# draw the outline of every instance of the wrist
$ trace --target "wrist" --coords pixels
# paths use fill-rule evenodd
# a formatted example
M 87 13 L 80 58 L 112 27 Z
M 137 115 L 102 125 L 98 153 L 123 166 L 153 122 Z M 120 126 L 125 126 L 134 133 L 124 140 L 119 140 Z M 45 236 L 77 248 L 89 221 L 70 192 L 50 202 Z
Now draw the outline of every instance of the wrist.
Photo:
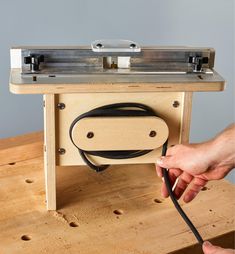
M 231 131 L 225 131 L 206 143 L 210 144 L 208 146 L 209 152 L 211 159 L 210 165 L 212 168 L 217 167 L 219 167 L 223 169 L 227 173 L 232 169 L 235 167 L 235 136 L 232 135 Z
M 215 148 L 214 140 L 210 140 L 202 143 L 201 144 L 202 147 L 200 149 L 202 153 L 202 158 L 206 158 L 205 159 L 207 166 L 207 170 L 212 167 L 216 162 L 217 164 L 216 160 L 216 156 L 217 152 Z

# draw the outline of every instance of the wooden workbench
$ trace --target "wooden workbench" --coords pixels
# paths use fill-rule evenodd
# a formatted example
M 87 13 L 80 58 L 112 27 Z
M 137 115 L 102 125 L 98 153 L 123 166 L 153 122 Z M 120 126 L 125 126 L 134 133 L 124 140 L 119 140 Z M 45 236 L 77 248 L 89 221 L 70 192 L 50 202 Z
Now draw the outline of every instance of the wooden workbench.
M 101 173 L 96 173 L 86 167 L 57 167 L 57 197 L 58 211 L 46 211 L 45 202 L 42 142 L 43 138 L 42 133 L 35 133 L 19 137 L 7 139 L 0 141 L 0 254 L 27 254 L 32 253 L 79 254 L 150 254 L 173 253 L 201 253 L 200 246 L 195 245 L 196 240 L 175 209 L 169 199 L 163 199 L 160 195 L 161 180 L 155 174 L 154 166 L 146 165 L 116 165 Z M 213 242 L 225 247 L 234 247 L 235 187 L 225 180 L 209 183 L 207 188 L 192 202 L 188 204 L 183 204 L 183 208 L 195 224 L 204 239 L 209 239 Z

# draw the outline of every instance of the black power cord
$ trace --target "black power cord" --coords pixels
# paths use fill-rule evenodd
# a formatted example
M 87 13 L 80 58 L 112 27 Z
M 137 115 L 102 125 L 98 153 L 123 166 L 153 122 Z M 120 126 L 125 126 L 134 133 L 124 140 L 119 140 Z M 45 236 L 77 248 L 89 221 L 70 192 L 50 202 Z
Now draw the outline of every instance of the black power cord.
M 110 159 L 125 159 L 137 157 L 141 156 L 148 153 L 153 150 L 140 150 L 118 151 L 87 151 L 83 150 L 76 145 L 73 139 L 72 135 L 73 127 L 82 119 L 88 117 L 116 117 L 123 116 L 127 117 L 136 116 L 157 116 L 155 112 L 149 107 L 143 104 L 137 103 L 117 103 L 96 108 L 77 117 L 72 123 L 70 127 L 69 132 L 70 138 L 72 142 L 77 148 L 81 156 L 84 161 L 89 167 L 97 172 L 103 171 L 110 166 L 108 165 L 100 165 L 98 166 L 91 162 L 87 155 L 92 155 Z M 170 197 L 175 207 L 195 236 L 199 244 L 203 244 L 203 240 L 199 233 L 191 221 L 187 216 L 179 204 L 173 193 L 172 188 L 169 177 L 168 170 L 163 167 L 163 175 L 166 186 Z M 168 140 L 163 144 L 162 151 L 162 156 L 166 155 Z
M 188 217 L 183 210 L 179 204 L 173 193 L 172 188 L 169 177 L 168 170 L 165 168 L 163 168 L 163 175 L 167 190 L 172 201 L 175 207 L 183 219 L 189 227 L 195 236 L 198 242 L 198 243 L 202 245 L 204 241 L 203 240 L 200 234 L 196 228 Z M 167 141 L 166 141 L 163 146 L 162 151 L 162 156 L 164 156 L 166 155 L 167 147 Z
M 149 107 L 143 104 L 137 103 L 118 103 L 112 104 L 96 108 L 77 117 L 71 124 L 69 132 L 70 138 L 73 144 L 77 147 L 80 154 L 82 158 L 89 167 L 98 172 L 105 170 L 109 165 L 102 165 L 98 166 L 93 163 L 88 159 L 87 155 L 92 155 L 101 157 L 109 159 L 126 159 L 138 157 L 147 154 L 153 150 L 138 150 L 116 151 L 85 151 L 78 147 L 75 143 L 72 136 L 72 132 L 74 125 L 84 118 L 89 117 L 117 117 L 124 116 L 122 117 L 143 116 L 156 116 L 155 112 Z

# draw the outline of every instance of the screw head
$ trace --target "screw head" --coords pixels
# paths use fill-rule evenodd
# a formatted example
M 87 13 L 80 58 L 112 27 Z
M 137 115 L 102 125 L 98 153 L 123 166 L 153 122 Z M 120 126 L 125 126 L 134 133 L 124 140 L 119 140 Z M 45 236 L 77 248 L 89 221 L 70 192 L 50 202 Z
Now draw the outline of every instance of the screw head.
M 151 137 L 155 137 L 157 135 L 156 131 L 152 130 L 151 132 L 150 130 L 149 136 Z
M 63 148 L 59 148 L 58 151 L 59 154 L 62 155 L 66 153 L 66 150 Z
M 57 108 L 61 110 L 65 109 L 65 107 L 66 107 L 64 103 L 58 103 L 57 106 Z
M 130 48 L 136 48 L 136 44 L 132 43 L 130 44 Z
M 172 106 L 176 108 L 179 107 L 180 104 L 179 101 L 174 101 L 172 105 L 174 105 Z
M 97 43 L 96 46 L 98 48 L 102 48 L 103 45 L 101 43 Z
M 87 138 L 91 139 L 92 138 L 94 137 L 94 133 L 92 132 L 88 132 L 87 134 Z

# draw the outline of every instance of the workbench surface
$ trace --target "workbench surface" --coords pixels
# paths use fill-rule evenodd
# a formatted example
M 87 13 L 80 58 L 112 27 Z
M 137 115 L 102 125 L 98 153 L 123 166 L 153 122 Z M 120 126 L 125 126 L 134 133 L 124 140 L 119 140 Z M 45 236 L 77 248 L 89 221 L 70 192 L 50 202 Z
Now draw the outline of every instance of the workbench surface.
M 46 211 L 45 202 L 42 142 L 42 133 L 35 133 L 19 137 L 7 139 L 0 141 L 0 254 L 43 254 L 47 253 L 64 254 L 100 254 L 150 254 L 173 253 L 201 253 L 200 246 L 196 245 L 196 240 L 177 212 L 169 199 L 163 199 L 160 195 L 161 180 L 157 177 L 153 165 L 120 165 L 113 166 L 101 173 L 94 172 L 86 167 L 57 167 L 57 197 L 58 211 Z M 233 185 L 224 180 L 211 182 L 198 196 L 195 200 L 188 204 L 181 203 L 185 211 L 192 220 L 204 239 L 209 239 L 213 242 L 225 247 L 234 247 L 235 212 L 235 189 Z

